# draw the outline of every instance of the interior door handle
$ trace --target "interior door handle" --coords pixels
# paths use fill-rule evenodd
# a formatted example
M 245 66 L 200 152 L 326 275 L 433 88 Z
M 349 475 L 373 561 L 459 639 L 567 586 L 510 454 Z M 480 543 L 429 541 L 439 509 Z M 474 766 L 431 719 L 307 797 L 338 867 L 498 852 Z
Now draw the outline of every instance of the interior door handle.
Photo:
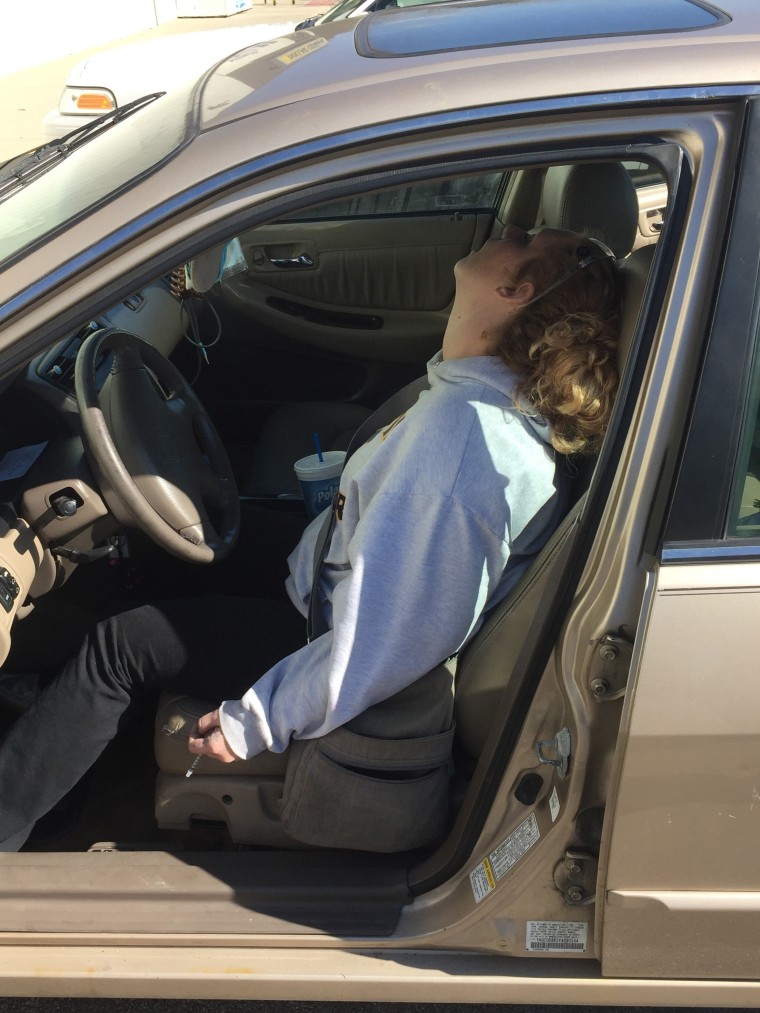
M 312 257 L 305 252 L 296 257 L 269 257 L 270 263 L 276 267 L 283 269 L 301 269 L 314 267 L 314 261 Z

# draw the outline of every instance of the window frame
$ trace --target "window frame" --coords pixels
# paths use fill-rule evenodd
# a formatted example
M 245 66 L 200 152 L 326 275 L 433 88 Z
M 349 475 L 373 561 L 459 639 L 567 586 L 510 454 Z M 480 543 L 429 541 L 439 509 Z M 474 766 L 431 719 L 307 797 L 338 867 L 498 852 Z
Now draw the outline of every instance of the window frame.
M 663 560 L 737 558 L 737 548 L 759 544 L 760 538 L 745 539 L 726 535 L 730 506 L 733 500 L 751 386 L 754 356 L 760 353 L 760 230 L 757 226 L 760 199 L 760 102 L 754 98 L 748 100 L 744 137 L 720 270 L 716 274 L 717 280 L 713 311 L 674 493 L 666 523 Z M 747 284 L 748 264 L 755 267 L 754 285 Z

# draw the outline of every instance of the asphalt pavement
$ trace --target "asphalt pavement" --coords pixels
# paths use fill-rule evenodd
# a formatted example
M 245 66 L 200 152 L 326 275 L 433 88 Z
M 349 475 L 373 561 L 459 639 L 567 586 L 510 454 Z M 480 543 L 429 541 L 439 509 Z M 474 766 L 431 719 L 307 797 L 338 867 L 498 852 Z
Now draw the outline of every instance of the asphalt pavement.
M 101 46 L 66 55 L 45 64 L 37 65 L 0 77 L 0 163 L 43 142 L 41 124 L 43 117 L 52 109 L 56 107 L 69 70 L 87 56 L 133 42 L 170 35 L 220 28 L 267 24 L 284 24 L 318 14 L 329 9 L 332 4 L 321 0 L 266 0 L 256 0 L 252 8 L 226 17 L 181 18 L 150 29 L 109 42 Z M 6 1012 L 0 1000 L 0 1013 Z

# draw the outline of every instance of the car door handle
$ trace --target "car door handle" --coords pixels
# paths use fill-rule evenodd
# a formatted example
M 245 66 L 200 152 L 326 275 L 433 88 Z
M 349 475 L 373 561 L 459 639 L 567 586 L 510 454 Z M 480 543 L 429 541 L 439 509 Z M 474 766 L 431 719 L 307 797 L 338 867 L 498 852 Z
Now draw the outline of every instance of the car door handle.
M 308 253 L 303 253 L 296 257 L 275 257 L 269 256 L 270 263 L 276 267 L 283 269 L 301 269 L 314 267 L 314 260 Z

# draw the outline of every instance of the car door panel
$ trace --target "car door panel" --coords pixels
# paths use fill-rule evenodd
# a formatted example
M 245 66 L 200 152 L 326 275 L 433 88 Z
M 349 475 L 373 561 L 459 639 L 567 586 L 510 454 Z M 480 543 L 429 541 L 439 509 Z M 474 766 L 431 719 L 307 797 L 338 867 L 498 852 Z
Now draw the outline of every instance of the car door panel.
M 378 361 L 422 364 L 438 349 L 454 289 L 453 266 L 486 238 L 494 217 L 486 213 L 458 213 L 449 215 L 422 215 L 355 219 L 281 222 L 255 229 L 241 237 L 249 271 L 230 279 L 224 286 L 225 302 L 281 337 L 282 348 L 303 343 L 324 351 Z
M 760 682 L 757 678 L 757 660 L 760 655 L 760 562 L 662 566 L 656 576 L 622 770 L 611 843 L 604 921 L 604 973 L 636 977 L 749 978 L 757 974 L 756 944 L 760 913 L 760 854 L 756 845 L 760 811 Z
M 602 973 L 636 978 L 741 979 L 757 978 L 757 942 L 760 937 L 760 857 L 757 846 L 760 811 L 760 684 L 756 676 L 760 641 L 760 558 L 751 489 L 757 465 L 754 450 L 759 412 L 758 379 L 757 265 L 760 254 L 756 224 L 760 116 L 755 108 L 743 128 L 740 170 L 727 158 L 716 192 L 723 193 L 723 208 L 713 197 L 705 209 L 714 215 L 720 230 L 707 249 L 723 255 L 705 258 L 720 284 L 704 338 L 696 326 L 693 352 L 674 376 L 697 367 L 687 430 L 664 530 L 664 542 L 649 570 L 629 685 L 608 834 L 608 861 L 604 895 Z M 714 283 L 708 277 L 694 288 L 687 306 L 692 309 L 701 292 L 711 299 Z

